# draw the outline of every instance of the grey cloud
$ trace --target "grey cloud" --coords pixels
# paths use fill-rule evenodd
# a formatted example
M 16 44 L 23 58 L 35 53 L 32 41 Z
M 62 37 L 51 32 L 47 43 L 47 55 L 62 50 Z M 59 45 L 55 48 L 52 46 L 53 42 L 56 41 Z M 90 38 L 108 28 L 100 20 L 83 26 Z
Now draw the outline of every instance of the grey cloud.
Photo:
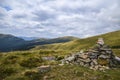
M 50 11 L 41 10 L 40 11 L 36 11 L 32 13 L 37 16 L 32 18 L 36 19 L 35 20 L 39 21 L 43 21 L 53 18 L 55 18 L 56 15 L 53 13 L 48 12 Z
M 2 6 L 7 2 L 5 0 L 0 0 L 0 6 Z
M 118 0 L 34 0 L 36 1 L 30 0 L 24 0 L 26 1 L 16 0 L 17 1 L 12 0 L 8 1 L 6 0 L 1 2 L 0 5 L 3 6 L 8 6 L 13 9 L 9 11 L 8 11 L 2 8 L 2 11 L 0 8 L 0 17 L 2 17 L 0 21 L 0 31 L 3 32 L 8 32 L 13 34 L 22 35 L 30 36 L 49 37 L 56 37 L 69 35 L 73 36 L 82 37 L 86 37 L 96 35 L 103 33 L 112 31 L 116 30 L 120 30 L 120 10 L 119 12 L 120 5 L 120 1 Z
M 7 24 L 0 23 L 0 29 L 4 29 L 9 28 L 9 25 Z
M 6 16 L 7 14 L 7 12 L 4 8 L 0 7 L 0 18 L 2 18 Z
M 25 14 L 16 14 L 12 16 L 14 17 L 12 18 L 18 18 L 16 19 L 22 18 L 26 18 L 28 16 Z

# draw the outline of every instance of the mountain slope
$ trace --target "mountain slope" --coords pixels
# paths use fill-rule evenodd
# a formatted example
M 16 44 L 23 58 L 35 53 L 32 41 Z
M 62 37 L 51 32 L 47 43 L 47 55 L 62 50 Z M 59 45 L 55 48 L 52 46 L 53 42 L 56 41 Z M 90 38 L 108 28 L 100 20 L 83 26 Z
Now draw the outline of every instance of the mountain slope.
M 50 39 L 42 38 L 35 40 L 30 41 L 30 43 L 32 43 L 34 45 L 39 45 L 48 44 L 57 43 L 61 43 L 70 41 L 78 39 L 78 38 L 70 36 L 64 36 L 66 37 L 61 37 Z
M 76 50 L 85 49 L 90 47 L 94 45 L 98 38 L 102 37 L 103 38 L 104 38 L 105 43 L 109 45 L 113 48 L 118 49 L 116 48 L 120 48 L 120 30 L 118 31 L 112 32 L 100 35 L 96 36 L 83 39 L 80 39 L 68 42 L 64 43 L 54 44 L 48 45 L 38 46 L 33 49 L 55 49 L 70 50 Z
M 29 41 L 27 41 L 27 43 L 22 46 L 21 45 L 21 50 L 27 50 L 39 45 L 51 44 L 56 43 L 60 43 L 69 42 L 70 41 L 80 39 L 75 37 L 70 36 L 66 36 L 64 37 L 60 37 L 51 39 L 43 38 L 38 39 Z
M 34 40 L 28 41 L 26 41 L 20 38 L 16 37 L 12 35 L 4 34 L 0 34 L 0 51 L 7 51 L 22 50 L 27 50 L 33 48 L 34 46 L 47 44 L 60 43 L 66 42 L 78 39 L 78 38 L 70 36 L 62 37 L 51 39 L 42 38 Z
M 23 39 L 27 41 L 29 41 L 34 40 L 39 38 L 37 37 L 30 37 L 18 36 L 18 37 Z
M 5 34 L 0 34 L 0 51 L 10 51 L 18 49 L 18 45 L 19 46 L 26 42 L 27 41 L 25 41 L 22 39 L 11 35 Z

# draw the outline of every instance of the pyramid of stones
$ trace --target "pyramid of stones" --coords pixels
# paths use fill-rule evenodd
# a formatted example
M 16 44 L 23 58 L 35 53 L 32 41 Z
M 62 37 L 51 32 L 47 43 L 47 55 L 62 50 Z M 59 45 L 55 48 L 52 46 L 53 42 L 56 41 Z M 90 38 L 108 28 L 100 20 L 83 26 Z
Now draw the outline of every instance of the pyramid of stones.
M 99 38 L 97 43 L 93 48 L 86 51 L 85 52 L 81 51 L 77 53 L 70 55 L 64 58 L 63 62 L 62 60 L 63 63 L 72 64 L 77 64 L 83 66 L 91 68 L 89 69 L 99 70 L 103 70 L 112 68 L 119 64 L 119 60 L 117 59 L 116 58 L 116 57 L 113 53 L 112 49 L 108 46 L 104 44 L 104 42 L 102 38 Z

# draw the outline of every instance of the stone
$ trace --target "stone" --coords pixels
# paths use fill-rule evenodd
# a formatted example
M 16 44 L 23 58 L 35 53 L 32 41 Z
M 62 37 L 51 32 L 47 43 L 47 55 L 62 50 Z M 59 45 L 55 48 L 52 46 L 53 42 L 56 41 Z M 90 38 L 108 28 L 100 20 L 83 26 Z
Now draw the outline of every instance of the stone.
M 89 67 L 91 65 L 89 63 L 85 63 L 84 65 L 85 67 Z
M 51 56 L 45 56 L 47 57 L 42 57 L 43 60 L 55 60 L 55 57 Z
M 89 58 L 93 59 L 97 59 L 98 54 L 96 53 L 89 53 Z
M 50 65 L 45 65 L 47 66 L 44 65 L 39 67 L 38 68 L 38 69 L 40 73 L 44 73 L 50 71 L 51 69 Z
M 98 39 L 97 43 L 101 45 L 104 45 L 104 41 L 103 38 L 98 38 Z
M 64 60 L 68 63 L 72 63 L 74 61 L 75 57 L 73 56 L 71 56 L 67 58 Z
M 96 66 L 98 64 L 97 59 L 93 59 L 92 61 Z
M 91 62 L 90 65 L 92 67 L 96 66 L 95 65 L 94 62 Z
M 87 58 L 87 60 L 86 58 L 84 62 L 88 63 L 91 62 L 90 58 Z
M 106 59 L 111 58 L 107 55 L 108 56 L 105 55 L 100 55 L 99 58 Z
M 58 64 L 59 66 L 63 66 L 65 64 Z
M 45 76 L 44 75 L 43 80 L 48 80 L 49 76 Z
M 107 49 L 106 53 L 111 54 L 112 54 L 112 51 L 110 50 L 108 51 Z
M 118 61 L 120 61 L 120 57 L 115 56 L 115 59 Z
M 81 61 L 80 64 L 81 65 L 83 66 L 84 64 L 85 63 Z
M 97 65 L 93 67 L 95 68 L 93 69 L 98 70 L 99 68 L 99 66 Z
M 87 57 L 89 56 L 85 53 L 81 53 L 83 54 L 79 54 L 79 57 L 83 59 L 89 58 Z

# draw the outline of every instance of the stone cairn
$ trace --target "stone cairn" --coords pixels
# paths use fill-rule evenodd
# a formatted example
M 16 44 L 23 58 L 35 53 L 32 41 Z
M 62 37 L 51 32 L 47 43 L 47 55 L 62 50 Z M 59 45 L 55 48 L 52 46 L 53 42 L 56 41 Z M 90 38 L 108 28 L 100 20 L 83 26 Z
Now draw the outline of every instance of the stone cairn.
M 89 50 L 84 52 L 82 51 L 79 52 L 75 54 L 73 54 L 64 58 L 62 61 L 62 64 L 66 64 L 64 63 L 71 64 L 77 64 L 83 66 L 91 68 L 89 69 L 98 70 L 102 70 L 109 69 L 115 67 L 120 64 L 120 58 L 114 55 L 112 50 L 109 46 L 105 45 L 103 39 L 101 38 L 99 38 L 96 45 L 95 44 L 94 48 L 90 49 Z

